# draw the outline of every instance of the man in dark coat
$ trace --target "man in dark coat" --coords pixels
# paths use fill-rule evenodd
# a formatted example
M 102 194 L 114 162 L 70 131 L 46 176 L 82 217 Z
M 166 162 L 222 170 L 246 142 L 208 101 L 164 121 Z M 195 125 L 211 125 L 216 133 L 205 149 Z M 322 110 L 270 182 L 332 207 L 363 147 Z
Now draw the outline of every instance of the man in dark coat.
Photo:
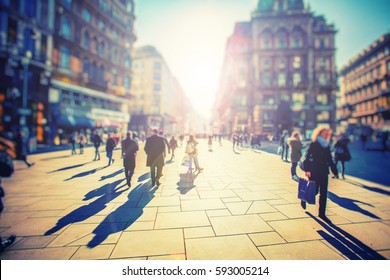
M 164 165 L 165 143 L 164 138 L 160 137 L 156 128 L 152 130 L 153 135 L 147 138 L 144 149 L 147 155 L 147 166 L 149 166 L 151 171 L 151 176 L 152 186 L 160 184 L 159 180 L 162 175 L 162 169 Z M 157 170 L 157 176 L 156 173 L 156 168 Z
M 126 139 L 122 141 L 122 148 L 123 162 L 125 171 L 125 175 L 127 182 L 128 186 L 132 185 L 131 184 L 131 179 L 134 173 L 134 171 L 136 164 L 136 154 L 139 149 L 138 143 L 132 139 L 132 135 L 131 132 L 127 132 L 127 137 Z
M 100 160 L 99 146 L 102 144 L 102 140 L 98 134 L 96 130 L 93 130 L 93 134 L 92 139 L 91 139 L 94 145 L 95 149 L 95 156 L 94 161 L 99 160 Z
M 106 154 L 109 160 L 108 163 L 109 166 L 112 163 L 114 163 L 113 155 L 113 151 L 116 146 L 115 140 L 113 139 L 113 135 L 110 133 L 106 143 Z

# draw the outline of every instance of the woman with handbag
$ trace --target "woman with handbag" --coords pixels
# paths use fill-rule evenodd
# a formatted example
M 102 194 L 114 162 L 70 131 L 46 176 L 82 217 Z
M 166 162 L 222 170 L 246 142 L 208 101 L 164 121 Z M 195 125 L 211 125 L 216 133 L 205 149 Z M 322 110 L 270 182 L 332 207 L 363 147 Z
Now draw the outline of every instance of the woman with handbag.
M 193 160 L 197 171 L 200 172 L 204 169 L 199 166 L 199 164 L 197 155 L 197 151 L 196 147 L 198 143 L 195 139 L 194 135 L 190 135 L 190 137 L 187 143 L 186 147 L 185 152 L 189 157 L 189 167 L 188 172 L 191 172 L 192 170 L 192 160 Z
M 330 149 L 330 141 L 332 134 L 332 130 L 324 127 L 318 127 L 312 132 L 311 142 L 305 155 L 305 159 L 303 162 L 303 167 L 306 175 L 310 181 L 316 181 L 317 190 L 320 192 L 319 203 L 319 212 L 318 216 L 326 222 L 330 223 L 331 222 L 326 216 L 326 209 L 328 185 L 329 166 L 337 179 L 338 177 L 338 173 L 336 165 L 333 161 Z M 301 204 L 304 209 L 306 208 L 306 202 L 302 200 Z
M 351 157 L 350 152 L 348 148 L 349 139 L 343 134 L 341 134 L 334 147 L 335 151 L 335 163 L 337 167 L 339 160 L 341 163 L 342 179 L 345 179 L 344 175 L 345 173 L 345 162 L 351 160 Z

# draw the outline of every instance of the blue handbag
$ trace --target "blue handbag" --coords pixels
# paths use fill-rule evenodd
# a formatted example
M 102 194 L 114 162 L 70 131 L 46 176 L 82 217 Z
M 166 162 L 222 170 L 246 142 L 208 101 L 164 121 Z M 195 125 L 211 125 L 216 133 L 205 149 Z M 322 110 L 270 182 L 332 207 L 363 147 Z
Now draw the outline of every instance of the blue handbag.
M 309 181 L 303 178 L 300 178 L 298 184 L 298 198 L 310 204 L 315 204 L 317 192 L 317 188 L 316 183 L 315 181 Z

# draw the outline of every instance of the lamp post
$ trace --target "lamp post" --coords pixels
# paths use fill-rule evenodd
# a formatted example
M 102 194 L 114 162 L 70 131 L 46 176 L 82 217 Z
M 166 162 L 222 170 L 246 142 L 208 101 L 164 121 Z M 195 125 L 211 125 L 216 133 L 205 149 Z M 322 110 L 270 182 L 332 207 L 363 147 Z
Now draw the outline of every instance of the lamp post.
M 28 68 L 31 61 L 32 54 L 31 51 L 26 51 L 26 52 L 25 56 L 21 59 L 21 63 L 23 66 L 24 71 L 23 74 L 23 83 L 22 102 L 22 106 L 21 111 L 19 108 L 19 114 L 21 115 L 20 122 L 21 127 L 25 128 L 26 124 L 26 117 L 29 113 L 27 109 L 27 105 L 28 97 L 27 98 L 28 90 Z

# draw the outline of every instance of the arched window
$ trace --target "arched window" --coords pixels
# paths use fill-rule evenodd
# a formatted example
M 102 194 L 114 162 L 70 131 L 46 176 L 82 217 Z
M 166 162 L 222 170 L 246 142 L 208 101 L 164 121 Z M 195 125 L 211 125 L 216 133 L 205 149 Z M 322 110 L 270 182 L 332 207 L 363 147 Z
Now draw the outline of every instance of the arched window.
M 64 15 L 61 19 L 61 26 L 60 33 L 63 37 L 67 39 L 71 39 L 72 32 L 71 31 L 71 22 L 68 16 Z
M 291 33 L 291 37 L 290 46 L 293 48 L 302 48 L 304 43 L 304 34 L 303 30 L 299 27 L 294 27 Z
M 277 49 L 283 49 L 288 47 L 288 35 L 286 30 L 284 29 L 280 29 L 276 32 L 275 41 L 275 45 Z
M 260 38 L 260 45 L 261 49 L 268 49 L 272 48 L 272 35 L 271 31 L 267 29 L 262 32 Z
M 63 45 L 61 45 L 60 50 L 61 55 L 60 58 L 60 66 L 64 68 L 69 69 L 70 53 L 70 52 L 69 48 Z

